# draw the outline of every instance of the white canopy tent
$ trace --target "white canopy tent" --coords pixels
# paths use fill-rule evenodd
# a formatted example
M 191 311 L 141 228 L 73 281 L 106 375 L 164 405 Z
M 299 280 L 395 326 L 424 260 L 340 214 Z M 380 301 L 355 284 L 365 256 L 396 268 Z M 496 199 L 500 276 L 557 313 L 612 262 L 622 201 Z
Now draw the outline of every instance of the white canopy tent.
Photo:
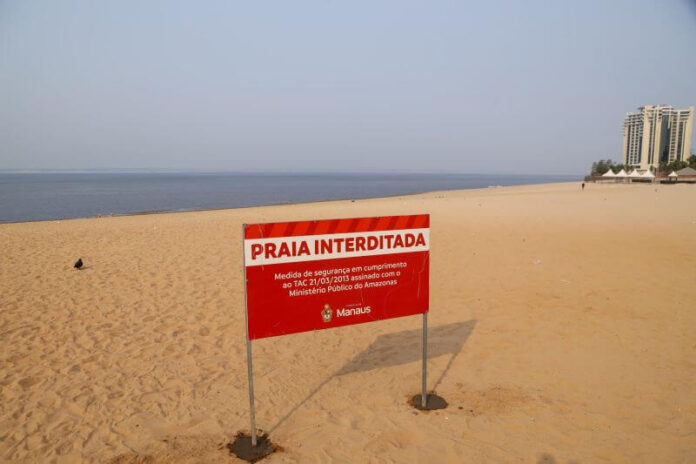
M 607 172 L 602 175 L 602 177 L 614 177 L 616 176 L 612 170 L 610 168 Z
M 639 170 L 635 169 L 627 176 L 630 178 L 640 178 L 643 176 L 637 171 Z
M 667 176 L 670 178 L 677 178 L 678 176 L 676 172 L 674 171 L 673 171 Z
M 655 175 L 651 172 L 653 171 L 647 170 L 641 176 L 641 177 L 646 178 L 655 178 Z
M 617 173 L 615 177 L 620 178 L 627 178 L 628 176 L 628 175 L 623 168 L 619 173 Z

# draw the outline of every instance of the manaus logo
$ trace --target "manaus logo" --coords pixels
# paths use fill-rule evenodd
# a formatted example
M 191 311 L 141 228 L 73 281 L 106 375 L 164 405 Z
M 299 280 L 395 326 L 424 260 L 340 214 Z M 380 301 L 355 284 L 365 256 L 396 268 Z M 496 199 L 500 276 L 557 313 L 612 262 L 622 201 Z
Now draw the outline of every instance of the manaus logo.
M 333 311 L 328 303 L 326 304 L 325 304 L 323 309 L 321 312 L 322 317 L 324 322 L 327 323 L 331 321 L 333 313 Z

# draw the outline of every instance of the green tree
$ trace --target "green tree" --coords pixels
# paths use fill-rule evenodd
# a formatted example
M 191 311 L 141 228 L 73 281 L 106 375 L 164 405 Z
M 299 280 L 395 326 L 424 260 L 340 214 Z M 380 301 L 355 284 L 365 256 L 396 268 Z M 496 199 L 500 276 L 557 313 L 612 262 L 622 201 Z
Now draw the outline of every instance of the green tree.
M 614 162 L 609 159 L 604 160 L 600 160 L 592 163 L 592 167 L 591 174 L 594 175 L 602 175 L 606 173 L 610 169 L 614 166 Z
M 689 166 L 689 162 L 681 160 L 677 160 L 669 163 L 660 163 L 659 168 L 659 172 L 669 173 L 673 171 L 677 171 L 684 168 Z
M 626 166 L 623 164 L 613 164 L 611 168 L 615 174 L 619 172 L 623 169 L 626 169 Z

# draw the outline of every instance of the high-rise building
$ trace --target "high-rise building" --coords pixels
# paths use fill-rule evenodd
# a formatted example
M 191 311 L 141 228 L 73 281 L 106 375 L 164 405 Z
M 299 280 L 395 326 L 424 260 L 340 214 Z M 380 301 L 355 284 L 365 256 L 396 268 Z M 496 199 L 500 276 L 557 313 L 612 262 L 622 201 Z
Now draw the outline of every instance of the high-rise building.
M 628 166 L 643 170 L 655 168 L 661 163 L 668 163 L 679 160 L 687 160 L 690 155 L 692 138 L 694 114 L 694 107 L 690 105 L 689 109 L 676 109 L 668 105 L 647 105 L 639 108 L 637 112 L 627 114 L 623 128 L 623 163 Z

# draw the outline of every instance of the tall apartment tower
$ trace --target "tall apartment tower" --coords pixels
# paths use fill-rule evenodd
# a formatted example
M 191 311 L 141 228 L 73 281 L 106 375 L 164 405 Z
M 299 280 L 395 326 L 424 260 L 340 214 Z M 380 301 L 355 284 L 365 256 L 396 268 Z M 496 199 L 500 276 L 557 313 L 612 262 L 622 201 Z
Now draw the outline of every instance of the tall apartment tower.
M 647 105 L 639 108 L 637 112 L 627 114 L 623 128 L 623 161 L 625 165 L 642 170 L 646 170 L 657 167 L 660 163 L 667 163 L 679 160 L 687 160 L 690 156 L 693 131 L 694 107 L 690 105 L 689 109 L 676 109 L 668 105 Z

